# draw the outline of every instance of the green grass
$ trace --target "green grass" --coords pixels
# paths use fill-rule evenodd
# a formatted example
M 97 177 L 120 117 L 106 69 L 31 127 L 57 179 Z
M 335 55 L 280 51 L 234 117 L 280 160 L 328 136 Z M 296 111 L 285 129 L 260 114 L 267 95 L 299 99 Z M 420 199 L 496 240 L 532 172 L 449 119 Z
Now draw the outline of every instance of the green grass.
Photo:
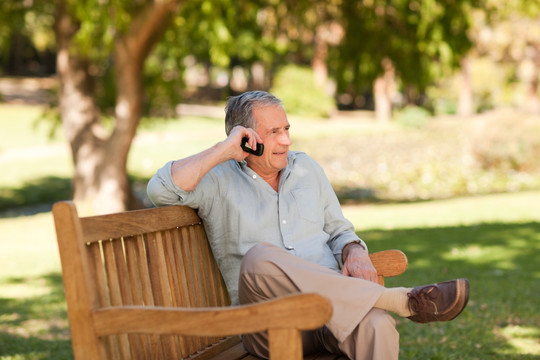
M 538 311 L 540 302 L 540 273 L 538 267 L 540 260 L 540 223 L 529 223 L 500 223 L 393 230 L 375 230 L 362 233 L 371 246 L 371 251 L 392 248 L 399 248 L 406 252 L 410 262 L 408 271 L 398 278 L 389 280 L 387 286 L 399 285 L 412 286 L 461 277 L 469 278 L 471 288 L 470 301 L 464 313 L 452 322 L 420 325 L 398 318 L 398 329 L 401 335 L 401 358 L 412 359 L 428 358 L 434 359 L 531 359 L 540 357 L 540 315 Z
M 388 280 L 387 286 L 411 286 L 460 277 L 467 277 L 471 284 L 471 296 L 469 305 L 460 317 L 449 323 L 420 325 L 398 318 L 398 329 L 401 335 L 401 359 L 534 359 L 540 357 L 540 316 L 538 311 L 540 280 L 540 222 L 529 219 L 523 222 L 510 216 L 507 222 L 501 214 L 485 215 L 485 202 L 491 206 L 518 203 L 525 197 L 540 198 L 539 192 L 524 194 L 510 194 L 424 203 L 345 207 L 345 214 L 350 215 L 361 237 L 367 241 L 371 251 L 395 248 L 403 250 L 409 257 L 409 268 L 404 275 Z M 71 355 L 67 319 L 61 283 L 60 267 L 50 212 L 37 215 L 0 219 L 1 240 L 0 267 L 0 359 L 69 359 Z M 540 200 L 528 206 L 531 213 L 540 215 Z M 442 215 L 437 220 L 429 221 L 428 216 L 419 216 L 424 212 Z M 385 219 L 399 218 L 390 229 Z
M 395 248 L 403 250 L 409 258 L 409 269 L 400 277 L 388 279 L 387 286 L 413 286 L 462 277 L 468 278 L 471 285 L 470 303 L 462 315 L 452 322 L 420 325 L 398 318 L 398 330 L 401 335 L 400 359 L 540 359 L 540 248 L 540 192 L 526 192 L 513 194 L 504 194 L 397 205 L 378 205 L 344 206 L 344 214 L 354 223 L 359 235 L 367 241 L 371 251 Z
M 52 138 L 48 137 L 51 127 L 44 121 L 40 120 L 42 112 L 42 107 L 37 106 L 13 105 L 0 104 L 0 129 L 3 129 L 0 133 L 0 154 L 8 149 L 34 146 L 48 145 L 61 142 L 63 139 L 60 132 Z
M 372 251 L 394 248 L 402 249 L 409 257 L 409 269 L 403 276 L 387 280 L 389 286 L 412 286 L 459 277 L 467 277 L 471 284 L 470 304 L 459 318 L 449 323 L 420 325 L 398 318 L 398 329 L 401 335 L 401 359 L 540 359 L 540 257 L 540 191 L 523 192 L 398 204 L 346 204 L 343 210 Z M 3 142 L 0 148 L 0 210 L 0 310 L 0 359 L 68 359 L 72 358 L 68 323 L 61 281 L 61 271 L 49 203 L 69 197 L 69 178 L 71 171 L 68 148 L 58 139 L 46 140 L 47 129 L 40 126 L 34 131 L 33 122 L 37 113 L 34 107 L 13 107 L 0 105 L 0 138 Z M 221 119 L 189 117 L 183 120 L 149 125 L 141 129 L 133 147 L 129 162 L 130 174 L 142 184 L 164 161 L 183 157 L 221 140 L 224 134 Z M 332 153 L 344 151 L 340 161 L 349 156 L 338 139 L 328 139 L 329 133 L 354 143 L 355 136 L 367 135 L 374 138 L 399 135 L 395 127 L 386 127 L 348 120 L 314 121 L 291 119 L 295 143 L 299 148 L 325 140 L 325 146 L 338 144 L 330 150 L 320 146 L 316 151 L 324 161 Z M 333 162 L 323 162 L 333 177 Z M 350 154 L 362 153 L 365 149 L 358 149 Z

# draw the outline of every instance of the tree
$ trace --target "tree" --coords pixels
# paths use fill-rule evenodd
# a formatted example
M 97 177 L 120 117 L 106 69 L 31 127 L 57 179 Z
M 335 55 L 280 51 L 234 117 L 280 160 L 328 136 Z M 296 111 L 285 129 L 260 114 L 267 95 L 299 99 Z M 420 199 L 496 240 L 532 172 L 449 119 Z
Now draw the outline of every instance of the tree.
M 324 70 L 320 65 L 328 52 L 329 72 L 337 78 L 340 91 L 358 94 L 382 74 L 383 60 L 388 58 L 386 69 L 396 73 L 408 87 L 422 89 L 436 74 L 436 70 L 455 63 L 466 47 L 463 34 L 468 24 L 461 16 L 473 0 L 447 2 L 444 6 L 434 0 L 400 1 L 302 1 L 284 0 L 260 3 L 246 0 L 194 0 L 180 4 L 180 0 L 68 0 L 48 1 L 14 0 L 19 6 L 43 7 L 44 16 L 54 17 L 57 48 L 57 67 L 59 82 L 59 109 L 65 134 L 70 144 L 75 171 L 73 184 L 75 201 L 94 212 L 120 211 L 135 206 L 126 171 L 127 156 L 139 122 L 145 111 L 156 105 L 155 98 L 170 98 L 175 101 L 181 81 L 182 60 L 189 54 L 206 65 L 214 64 L 231 69 L 237 65 L 248 66 L 262 63 L 270 74 L 279 64 L 291 59 L 309 63 L 312 58 L 314 66 Z M 328 29 L 345 29 L 343 40 L 336 46 L 338 37 L 328 36 Z M 3 2 L 2 9 L 10 6 Z M 110 120 L 110 126 L 103 125 Z
M 331 53 L 329 62 L 332 74 L 337 80 L 339 93 L 349 93 L 356 97 L 361 96 L 378 79 L 376 89 L 390 89 L 394 71 L 402 83 L 408 102 L 417 101 L 418 97 L 433 80 L 449 72 L 458 66 L 461 59 L 471 46 L 467 31 L 471 24 L 469 13 L 473 7 L 481 5 L 481 0 L 448 1 L 426 0 L 404 1 L 371 0 L 362 2 L 347 0 L 342 3 L 342 23 L 345 30 L 345 38 Z M 376 95 L 388 96 L 389 92 L 380 90 Z M 378 102 L 386 104 L 390 103 L 389 99 Z M 381 111 L 383 115 L 389 111 Z
M 459 74 L 460 76 L 460 87 L 458 97 L 457 115 L 465 117 L 474 114 L 475 110 L 474 111 L 473 91 L 471 82 L 470 65 L 470 56 L 465 56 L 461 61 L 461 65 Z
M 199 60 L 227 66 L 235 56 L 245 61 L 255 61 L 268 55 L 268 46 L 255 46 L 262 35 L 255 25 L 259 9 L 248 1 L 215 0 L 211 1 L 191 1 L 179 7 L 179 0 L 111 1 L 94 0 L 90 1 L 62 0 L 57 2 L 55 34 L 57 39 L 60 111 L 63 127 L 71 147 L 74 166 L 74 200 L 94 212 L 112 212 L 137 207 L 136 200 L 131 191 L 126 169 L 128 153 L 146 104 L 156 105 L 155 100 L 165 92 L 171 102 L 160 100 L 164 106 L 176 105 L 178 89 L 181 79 L 182 59 L 189 54 L 194 54 Z M 103 124 L 108 106 L 112 106 L 112 130 L 107 130 Z M 258 49 L 259 53 L 250 52 L 245 49 Z M 156 47 L 157 51 L 151 56 L 151 50 Z M 107 78 L 113 79 L 109 84 Z
M 269 61 L 274 41 L 264 36 L 257 22 L 259 5 L 248 1 L 212 0 L 187 1 L 180 10 L 180 0 L 91 0 L 85 1 L 67 0 L 49 1 L 15 0 L 1 3 L 0 26 L 0 49 L 4 50 L 14 29 L 27 28 L 28 14 L 35 14 L 53 21 L 57 52 L 57 71 L 59 83 L 59 112 L 63 128 L 70 145 L 74 168 L 73 184 L 75 201 L 86 211 L 104 213 L 136 207 L 136 200 L 131 191 L 126 168 L 127 156 L 141 116 L 157 104 L 168 106 L 177 105 L 183 58 L 192 53 L 200 60 L 227 67 L 236 58 L 244 62 Z M 164 38 L 167 28 L 171 31 Z
M 59 107 L 64 131 L 70 144 L 74 167 L 74 200 L 90 211 L 102 213 L 120 211 L 134 206 L 135 200 L 131 192 L 126 169 L 128 153 L 142 114 L 143 94 L 142 72 L 145 60 L 165 29 L 178 5 L 177 1 L 118 2 L 114 4 L 97 1 L 84 1 L 57 0 L 55 17 L 55 31 L 57 43 L 57 68 L 59 83 Z M 114 81 L 116 93 L 112 130 L 107 131 L 103 125 L 101 113 L 96 100 L 96 79 L 99 72 L 99 66 L 104 60 L 114 63 Z
M 520 0 L 507 1 L 501 0 L 488 0 L 488 9 L 487 14 L 477 26 L 475 37 L 476 46 L 480 56 L 485 56 L 498 63 L 513 65 L 515 69 L 513 76 L 517 76 L 526 86 L 524 106 L 529 112 L 540 112 L 539 84 L 540 68 L 540 23 L 539 19 L 540 13 L 540 2 L 536 1 Z

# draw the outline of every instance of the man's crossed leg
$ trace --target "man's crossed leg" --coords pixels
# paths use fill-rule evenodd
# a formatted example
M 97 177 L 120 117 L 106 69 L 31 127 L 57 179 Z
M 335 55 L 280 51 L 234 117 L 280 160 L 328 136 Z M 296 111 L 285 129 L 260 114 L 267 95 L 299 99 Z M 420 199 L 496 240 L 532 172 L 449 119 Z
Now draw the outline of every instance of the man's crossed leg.
M 456 317 L 466 305 L 468 298 L 468 282 L 463 279 L 411 289 L 405 288 L 387 288 L 366 280 L 344 276 L 337 272 L 299 258 L 273 245 L 262 243 L 255 246 L 245 255 L 240 272 L 239 285 L 239 298 L 241 304 L 253 303 L 295 293 L 316 293 L 328 298 L 333 306 L 333 316 L 324 328 L 302 333 L 304 354 L 325 350 L 332 353 L 343 354 L 352 359 L 398 359 L 399 347 L 399 335 L 395 328 L 395 322 L 386 310 L 405 316 L 416 322 L 445 321 Z M 244 345 L 249 352 L 260 357 L 268 357 L 268 342 L 266 333 L 243 335 Z

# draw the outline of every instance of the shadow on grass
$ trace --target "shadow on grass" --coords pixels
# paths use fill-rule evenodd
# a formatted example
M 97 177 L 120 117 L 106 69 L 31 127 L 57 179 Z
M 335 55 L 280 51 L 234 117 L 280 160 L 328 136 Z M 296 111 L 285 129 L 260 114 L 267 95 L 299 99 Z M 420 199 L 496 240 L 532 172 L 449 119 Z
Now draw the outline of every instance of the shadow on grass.
M 373 230 L 360 234 L 367 242 L 371 251 L 395 248 L 403 250 L 409 258 L 409 270 L 399 277 L 388 279 L 387 286 L 414 286 L 461 277 L 468 278 L 472 287 L 469 304 L 463 313 L 454 321 L 421 325 L 396 317 L 401 338 L 400 359 L 510 359 L 523 360 L 540 358 L 540 315 L 539 311 L 540 297 L 538 290 L 540 286 L 540 223 L 507 224 L 495 223 L 482 225 L 396 230 Z M 11 297 L 0 294 L 0 356 L 30 359 L 68 359 L 72 358 L 61 277 L 59 273 L 51 273 L 36 279 L 16 278 L 0 279 L 0 284 L 14 287 L 27 285 L 41 291 L 25 298 L 21 294 Z
M 58 201 L 67 200 L 72 198 L 72 188 L 71 179 L 67 178 L 52 176 L 48 176 L 28 182 L 17 188 L 0 188 L 0 218 L 10 218 L 37 214 L 51 211 L 52 205 Z M 130 175 L 129 179 L 132 185 L 132 190 L 143 206 L 144 207 L 151 207 L 152 205 L 146 194 L 146 186 L 149 179 Z
M 62 281 L 60 273 L 50 273 L 38 278 L 13 278 L 1 280 L 0 285 L 18 289 L 10 291 L 16 294 L 11 297 L 0 296 L 0 357 L 32 359 L 73 359 L 72 353 Z M 24 296 L 25 292 L 29 292 L 30 296 Z
M 372 251 L 394 248 L 400 249 L 406 253 L 409 259 L 409 269 L 400 277 L 388 279 L 387 286 L 414 286 L 463 277 L 468 278 L 471 286 L 470 300 L 467 309 L 452 322 L 421 325 L 402 319 L 398 319 L 398 329 L 401 335 L 400 359 L 540 359 L 540 272 L 540 223 L 510 224 L 496 224 L 399 230 L 376 230 L 359 234 L 366 240 Z
M 17 188 L 0 188 L 0 217 L 14 217 L 24 215 L 32 215 L 38 213 L 50 211 L 53 203 L 57 201 L 71 198 L 71 179 L 53 176 L 48 176 L 28 182 Z
M 373 189 L 360 187 L 334 186 L 334 189 L 339 200 L 341 204 L 348 203 L 346 204 L 351 204 L 372 203 L 383 202 L 383 199 L 378 198 L 375 191 Z

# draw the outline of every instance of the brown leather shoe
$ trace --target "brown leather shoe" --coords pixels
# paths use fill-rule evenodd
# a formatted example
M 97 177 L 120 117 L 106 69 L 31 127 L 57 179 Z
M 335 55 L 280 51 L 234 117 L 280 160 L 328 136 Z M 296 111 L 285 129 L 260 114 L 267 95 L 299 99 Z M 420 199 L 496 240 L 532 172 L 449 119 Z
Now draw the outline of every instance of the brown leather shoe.
M 408 293 L 409 300 L 408 305 L 413 314 L 409 319 L 415 322 L 422 323 L 437 321 L 448 321 L 453 319 L 459 315 L 465 307 L 468 301 L 469 295 L 469 283 L 467 279 L 458 279 L 430 285 L 416 287 Z

